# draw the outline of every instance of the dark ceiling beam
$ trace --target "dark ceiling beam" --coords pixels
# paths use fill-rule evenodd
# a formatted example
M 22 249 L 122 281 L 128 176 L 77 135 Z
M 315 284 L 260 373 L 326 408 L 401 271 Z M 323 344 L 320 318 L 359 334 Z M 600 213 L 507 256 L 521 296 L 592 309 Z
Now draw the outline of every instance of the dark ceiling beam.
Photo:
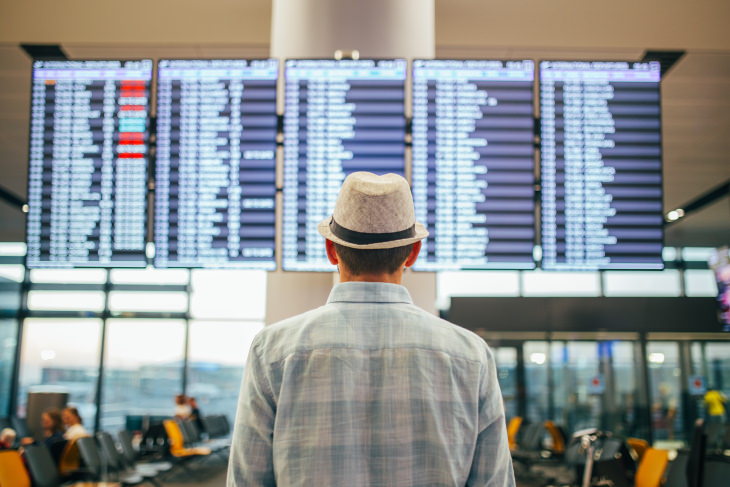
M 32 60 L 68 60 L 69 58 L 63 49 L 60 44 L 25 44 L 21 43 L 20 46 Z
M 0 185 L 0 200 L 6 201 L 7 203 L 21 211 L 25 211 L 26 203 L 22 198 L 10 190 Z
M 690 214 L 696 212 L 720 199 L 730 196 L 730 179 L 694 198 L 683 205 L 682 205 L 665 213 L 665 225 L 669 225 L 678 222 Z
M 642 62 L 655 61 L 659 61 L 661 68 L 661 77 L 664 78 L 669 70 L 685 55 L 686 51 L 682 50 L 669 51 L 667 50 L 646 50 L 642 58 Z

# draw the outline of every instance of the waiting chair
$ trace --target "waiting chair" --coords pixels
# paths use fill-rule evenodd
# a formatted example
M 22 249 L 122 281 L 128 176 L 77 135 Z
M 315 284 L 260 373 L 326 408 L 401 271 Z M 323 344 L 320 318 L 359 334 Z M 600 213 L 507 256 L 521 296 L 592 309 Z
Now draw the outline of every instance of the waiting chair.
M 85 437 L 77 439 L 77 444 L 82 458 L 85 465 L 93 475 L 96 480 L 103 481 L 109 467 L 108 458 L 103 458 L 96 443 L 96 440 L 92 437 Z M 138 475 L 120 474 L 117 481 L 123 486 L 128 486 L 137 485 L 149 481 Z
M 178 458 L 207 456 L 211 454 L 210 448 L 202 447 L 195 447 L 189 448 L 185 447 L 184 437 L 180 427 L 176 421 L 171 419 L 168 419 L 163 422 L 169 440 L 170 448 L 170 454 L 174 457 Z
M 81 467 L 80 455 L 78 447 L 76 443 L 78 439 L 73 439 L 66 442 L 60 457 L 58 465 L 58 469 L 62 477 L 68 476 L 79 470 Z
M 25 447 L 24 454 L 33 482 L 34 487 L 57 487 L 61 485 L 61 479 L 57 468 L 48 449 L 44 445 L 38 444 L 34 444 Z M 5 485 L 0 483 L 3 487 Z
M 177 420 L 184 438 L 184 441 L 187 447 L 200 447 L 209 448 L 213 453 L 221 455 L 221 457 L 226 463 L 228 460 L 228 456 L 227 451 L 230 447 L 230 439 L 226 438 L 211 438 L 204 440 L 196 424 L 192 421 Z
M 637 470 L 635 477 L 634 487 L 660 487 L 664 473 L 666 469 L 669 460 L 667 451 L 652 448 L 648 448 L 645 452 Z
M 510 450 L 515 450 L 517 447 L 517 436 L 521 426 L 523 422 L 523 418 L 519 416 L 514 416 L 516 417 L 511 418 L 507 426 L 507 430 L 508 442 Z
M 552 421 L 548 420 L 544 422 L 544 426 L 550 436 L 552 445 L 549 451 L 554 455 L 562 455 L 565 453 L 566 445 L 566 436 L 562 428 L 561 428 Z
M 0 452 L 0 487 L 31 487 L 31 480 L 18 451 L 14 450 L 5 450 Z
M 626 440 L 631 452 L 635 455 L 632 455 L 637 462 L 641 462 L 642 458 L 645 453 L 650 447 L 649 443 L 645 440 L 642 439 L 629 437 Z
M 140 467 L 152 469 L 161 474 L 170 471 L 173 467 L 172 463 L 169 462 L 159 461 L 140 462 L 138 454 L 133 445 L 132 441 L 132 437 L 129 431 L 121 430 L 118 434 L 118 438 L 121 451 L 127 465 L 131 467 Z
M 134 467 L 129 468 L 123 456 L 117 449 L 114 441 L 111 435 L 106 432 L 98 432 L 97 438 L 102 456 L 111 471 L 115 473 L 121 483 L 125 485 L 137 485 L 146 482 L 159 486 L 160 484 L 154 478 L 159 474 L 155 469 L 147 468 L 142 468 L 138 469 Z

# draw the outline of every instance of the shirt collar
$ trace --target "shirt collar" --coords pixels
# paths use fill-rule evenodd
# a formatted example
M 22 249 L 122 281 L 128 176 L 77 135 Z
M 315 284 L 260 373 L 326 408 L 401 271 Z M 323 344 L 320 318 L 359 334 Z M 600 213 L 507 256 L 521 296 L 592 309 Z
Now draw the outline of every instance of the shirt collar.
M 340 303 L 344 302 L 357 303 L 400 303 L 413 304 L 412 299 L 407 289 L 403 286 L 395 284 L 379 282 L 346 282 L 336 284 L 331 291 L 327 303 Z

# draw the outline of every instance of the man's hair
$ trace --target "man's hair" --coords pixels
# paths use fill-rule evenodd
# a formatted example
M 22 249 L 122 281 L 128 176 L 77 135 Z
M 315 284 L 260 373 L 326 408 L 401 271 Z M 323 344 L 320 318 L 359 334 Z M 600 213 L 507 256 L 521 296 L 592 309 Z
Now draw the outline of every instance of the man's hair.
M 414 244 L 399 247 L 384 249 L 357 249 L 348 247 L 334 243 L 335 250 L 339 259 L 349 271 L 353 275 L 376 274 L 380 274 L 384 273 L 391 274 L 397 271 L 401 265 L 402 266 L 412 250 Z

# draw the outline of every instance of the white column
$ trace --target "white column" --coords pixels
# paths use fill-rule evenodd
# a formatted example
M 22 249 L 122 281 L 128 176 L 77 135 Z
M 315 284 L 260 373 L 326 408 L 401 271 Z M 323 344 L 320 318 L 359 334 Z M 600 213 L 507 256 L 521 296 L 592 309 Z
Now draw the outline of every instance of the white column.
M 274 0 L 272 8 L 271 55 L 278 58 L 314 57 L 331 58 L 335 50 L 359 50 L 361 58 L 433 58 L 435 49 L 434 18 L 435 13 L 434 0 Z
M 283 60 L 289 58 L 332 58 L 336 50 L 349 51 L 358 50 L 361 58 L 433 58 L 435 49 L 434 0 L 272 0 L 271 56 Z M 334 281 L 338 283 L 338 276 L 324 273 L 285 273 L 280 270 L 268 273 L 266 323 L 270 324 L 324 304 Z M 436 285 L 434 273 L 414 273 L 409 271 L 404 283 L 408 288 L 416 304 L 431 312 L 435 312 Z M 410 88 L 406 88 L 406 107 L 410 106 Z M 278 224 L 279 241 L 281 229 Z M 280 111 L 284 104 L 279 103 Z M 410 174 L 410 167 L 405 173 Z

